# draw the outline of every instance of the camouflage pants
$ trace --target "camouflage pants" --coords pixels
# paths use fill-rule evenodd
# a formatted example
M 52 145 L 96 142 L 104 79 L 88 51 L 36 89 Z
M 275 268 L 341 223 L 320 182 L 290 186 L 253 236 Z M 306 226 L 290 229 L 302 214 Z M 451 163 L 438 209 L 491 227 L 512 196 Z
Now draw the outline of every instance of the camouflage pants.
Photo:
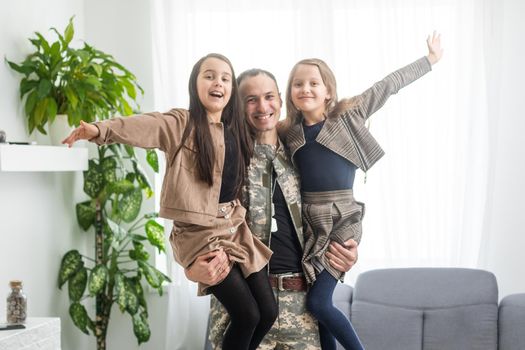
M 275 288 L 273 289 L 279 309 L 279 315 L 272 328 L 262 341 L 258 349 L 265 350 L 321 350 L 317 322 L 313 317 L 306 309 L 306 292 L 288 291 L 280 291 Z M 210 319 L 209 326 L 209 335 L 210 341 L 214 350 L 220 350 L 223 336 L 229 322 L 229 317 L 225 309 L 212 294 L 211 299 Z

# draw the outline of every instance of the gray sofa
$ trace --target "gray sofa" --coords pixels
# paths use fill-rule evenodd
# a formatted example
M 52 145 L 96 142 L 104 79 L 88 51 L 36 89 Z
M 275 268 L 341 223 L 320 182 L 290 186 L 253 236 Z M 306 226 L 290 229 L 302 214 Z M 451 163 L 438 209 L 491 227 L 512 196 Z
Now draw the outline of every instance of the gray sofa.
M 495 275 L 484 270 L 455 268 L 402 268 L 374 270 L 362 273 L 358 278 L 354 287 L 339 283 L 333 296 L 334 304 L 350 318 L 366 350 L 525 350 L 525 294 L 516 294 L 505 296 L 498 305 L 498 290 Z M 205 350 L 212 349 L 207 340 Z
M 516 294 L 505 297 L 498 305 L 498 291 L 496 279 L 492 273 L 482 270 L 455 268 L 406 268 L 374 270 L 363 273 L 358 277 L 354 288 L 340 283 L 334 295 L 334 303 L 349 316 L 366 350 L 493 350 L 525 350 L 525 294 Z

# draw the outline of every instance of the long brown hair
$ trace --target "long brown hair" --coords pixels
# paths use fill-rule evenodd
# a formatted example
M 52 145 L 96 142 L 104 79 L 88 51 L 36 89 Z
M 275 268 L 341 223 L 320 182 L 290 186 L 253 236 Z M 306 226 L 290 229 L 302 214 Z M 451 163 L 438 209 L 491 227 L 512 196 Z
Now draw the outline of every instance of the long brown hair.
M 213 186 L 213 168 L 215 160 L 215 145 L 213 144 L 209 127 L 209 122 L 206 110 L 199 98 L 197 87 L 197 80 L 200 69 L 204 61 L 209 58 L 217 58 L 227 63 L 232 71 L 232 89 L 230 99 L 222 112 L 221 119 L 225 129 L 229 128 L 234 136 L 236 145 L 238 165 L 237 173 L 238 177 L 241 181 L 236 187 L 236 191 L 238 195 L 244 180 L 245 170 L 248 165 L 253 152 L 253 142 L 250 136 L 247 124 L 244 117 L 242 107 L 238 93 L 238 86 L 232 64 L 225 56 L 215 53 L 210 53 L 197 61 L 193 67 L 189 81 L 189 94 L 190 98 L 189 111 L 190 116 L 182 137 L 181 145 L 185 143 L 191 132 L 194 131 L 194 141 L 197 153 L 197 167 L 200 180 L 206 182 L 209 186 Z

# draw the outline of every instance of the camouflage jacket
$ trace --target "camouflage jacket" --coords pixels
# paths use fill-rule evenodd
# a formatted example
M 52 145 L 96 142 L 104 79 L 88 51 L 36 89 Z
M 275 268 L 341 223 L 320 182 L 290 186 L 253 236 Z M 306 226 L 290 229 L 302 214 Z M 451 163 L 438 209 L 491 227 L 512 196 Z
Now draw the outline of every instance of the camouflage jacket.
M 282 142 L 279 139 L 279 148 L 273 145 L 255 144 L 254 154 L 247 172 L 247 177 L 243 194 L 243 205 L 248 209 L 246 220 L 253 234 L 257 237 L 265 244 L 269 246 L 271 237 L 272 207 L 272 196 L 275 183 L 272 179 L 272 170 L 274 170 L 277 176 L 275 180 L 279 185 L 282 191 L 300 243 L 304 249 L 304 243 L 301 210 L 300 183 L 299 177 Z

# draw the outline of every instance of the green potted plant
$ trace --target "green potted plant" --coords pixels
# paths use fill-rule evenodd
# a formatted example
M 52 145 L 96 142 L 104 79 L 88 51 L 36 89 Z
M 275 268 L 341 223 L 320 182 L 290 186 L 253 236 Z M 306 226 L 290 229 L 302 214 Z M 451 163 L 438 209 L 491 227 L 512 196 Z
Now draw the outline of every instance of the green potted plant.
M 74 36 L 73 16 L 62 34 L 56 28 L 49 28 L 56 34 L 58 39 L 53 42 L 47 41 L 41 33 L 35 31 L 35 37 L 29 39 L 35 50 L 18 64 L 6 59 L 9 66 L 14 70 L 23 75 L 20 85 L 20 98 L 24 101 L 24 107 L 29 133 L 36 129 L 43 134 L 47 134 L 45 126 L 54 122 L 57 115 L 67 115 L 67 121 L 70 126 L 78 126 L 81 120 L 91 122 L 97 119 L 107 119 L 116 114 L 123 115 L 131 115 L 133 110 L 130 101 L 136 103 L 137 92 L 143 93 L 142 89 L 138 84 L 134 75 L 119 63 L 110 55 L 103 52 L 84 42 L 82 48 L 74 48 L 70 46 Z
M 143 289 L 143 282 L 162 294 L 162 284 L 170 279 L 149 263 L 151 247 L 165 252 L 163 227 L 155 221 L 157 214 L 152 213 L 139 216 L 143 200 L 143 192 L 148 198 L 153 195 L 152 187 L 135 154 L 133 147 L 114 144 L 98 147 L 98 158 L 90 159 L 88 169 L 84 174 L 84 191 L 90 198 L 76 205 L 77 220 L 83 230 L 95 230 L 95 249 L 93 258 L 83 255 L 76 249 L 70 250 L 63 256 L 59 272 L 58 283 L 59 289 L 67 284 L 70 302 L 69 313 L 76 327 L 86 334 L 92 333 L 96 337 L 98 350 L 106 350 L 106 338 L 113 304 L 118 305 L 121 311 L 129 314 L 132 320 L 133 330 L 139 344 L 149 339 L 148 311 Z M 74 35 L 73 18 L 62 34 L 52 27 L 59 40 L 50 44 L 38 31 L 30 41 L 36 50 L 19 64 L 6 60 L 11 68 L 24 75 L 20 83 L 20 98 L 25 101 L 25 112 L 30 133 L 36 129 L 46 135 L 46 124 L 53 123 L 57 114 L 66 113 L 69 125 L 77 127 L 82 119 L 87 122 L 110 118 L 115 114 L 128 115 L 132 113 L 131 104 L 138 107 L 136 100 L 138 91 L 143 92 L 132 73 L 115 61 L 113 57 L 85 43 L 81 49 L 69 47 Z M 155 151 L 147 150 L 146 161 L 158 173 L 158 160 Z M 95 310 L 90 310 L 89 300 L 95 300 Z
M 106 350 L 106 338 L 113 304 L 117 304 L 122 312 L 128 313 L 132 320 L 133 330 L 139 344 L 148 341 L 150 336 L 147 305 L 142 284 L 143 280 L 162 295 L 163 282 L 170 279 L 149 263 L 148 243 L 160 251 L 165 251 L 164 238 L 164 228 L 154 220 L 158 214 L 152 213 L 139 216 L 144 191 L 147 197 L 152 195 L 151 185 L 139 163 L 132 147 L 119 145 L 111 145 L 98 147 L 98 159 L 90 159 L 88 171 L 84 172 L 84 192 L 91 198 L 76 205 L 77 220 L 82 229 L 87 230 L 93 227 L 95 232 L 95 254 L 94 258 L 81 255 L 79 251 L 75 249 L 69 251 L 63 256 L 58 279 L 60 289 L 67 283 L 70 302 L 69 312 L 75 326 L 85 333 L 91 332 L 96 336 L 98 350 Z M 147 158 L 149 165 L 158 172 L 158 163 L 155 151 L 148 151 Z M 95 298 L 96 307 L 93 318 L 84 303 L 91 298 Z

